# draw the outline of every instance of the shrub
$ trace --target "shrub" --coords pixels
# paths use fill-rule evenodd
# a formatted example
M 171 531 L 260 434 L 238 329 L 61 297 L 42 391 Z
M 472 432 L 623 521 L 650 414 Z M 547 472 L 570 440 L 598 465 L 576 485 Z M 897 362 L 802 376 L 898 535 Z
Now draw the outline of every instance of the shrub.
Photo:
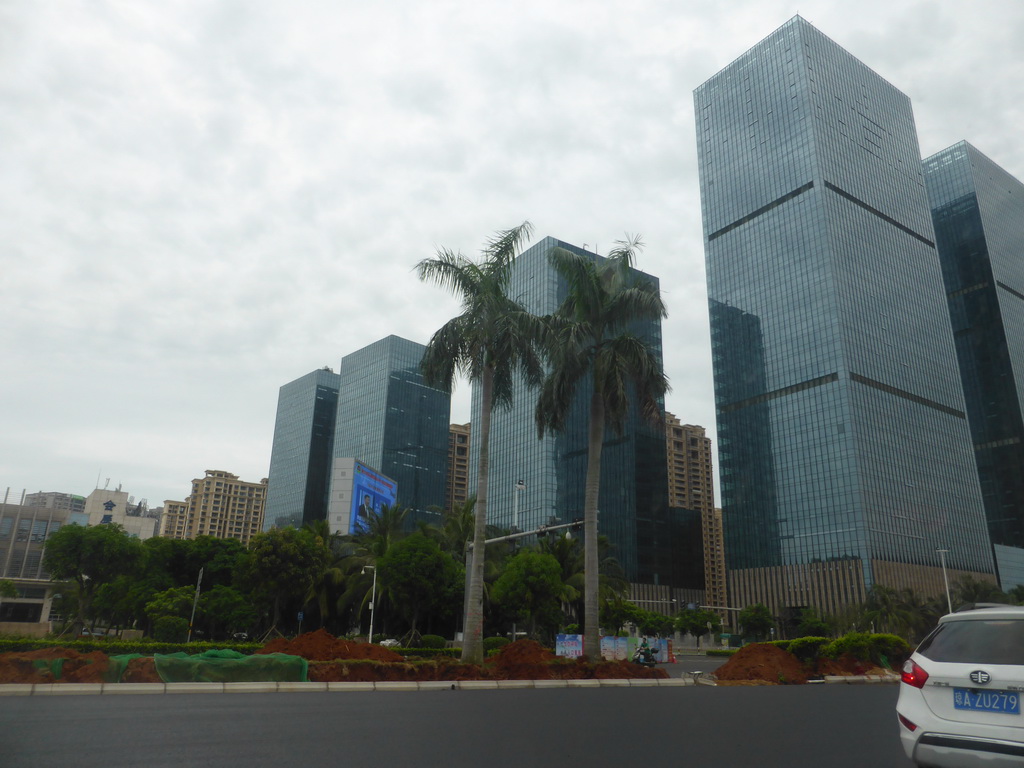
M 773 640 L 762 644 L 774 646 L 780 648 L 781 650 L 788 651 L 792 640 Z
M 739 649 L 726 649 L 708 649 L 705 653 L 706 656 L 724 657 L 730 657 L 736 653 Z
M 871 636 L 872 648 L 872 660 L 883 666 L 887 666 L 891 669 L 899 669 L 911 653 L 913 649 L 906 640 L 901 637 L 890 634 L 875 634 Z
M 907 642 L 898 636 L 887 634 L 849 633 L 829 643 L 821 649 L 820 655 L 835 659 L 847 654 L 859 660 L 868 661 L 878 665 L 898 666 L 912 650 Z
M 153 635 L 155 639 L 161 642 L 182 642 L 186 640 L 189 628 L 188 622 L 185 618 L 172 616 L 161 616 L 154 621 L 153 628 Z
M 485 651 L 495 651 L 509 644 L 510 640 L 504 637 L 496 636 L 483 639 L 483 647 Z
M 809 636 L 795 639 L 790 642 L 787 650 L 795 656 L 802 662 L 810 662 L 816 660 L 819 656 L 823 647 L 830 642 L 829 638 Z
M 442 649 L 446 647 L 446 639 L 442 636 L 430 634 L 420 636 L 420 647 L 426 649 Z

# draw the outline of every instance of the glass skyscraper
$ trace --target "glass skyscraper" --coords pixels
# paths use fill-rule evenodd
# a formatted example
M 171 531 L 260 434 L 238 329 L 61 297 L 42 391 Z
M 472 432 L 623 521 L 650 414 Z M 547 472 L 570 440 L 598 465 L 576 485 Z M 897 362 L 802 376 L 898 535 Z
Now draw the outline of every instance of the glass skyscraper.
M 535 413 L 537 393 L 517 385 L 511 409 L 494 409 L 491 428 L 488 523 L 510 527 L 515 513 L 520 530 L 528 530 L 553 522 L 564 523 L 583 518 L 587 449 L 589 392 L 585 388 L 577 396 L 563 431 L 538 440 Z M 668 507 L 667 461 L 663 426 L 647 424 L 634 409 L 621 436 L 608 429 L 602 453 L 599 529 L 613 544 L 612 555 L 621 563 L 632 582 L 703 588 L 702 554 L 697 553 L 697 567 L 691 583 L 680 584 L 680 574 L 692 571 L 675 562 L 680 532 L 692 534 L 692 520 L 684 515 L 671 516 Z M 597 260 L 600 256 L 548 236 L 522 253 L 515 261 L 508 293 L 533 314 L 542 315 L 556 311 L 568 288 L 548 262 L 548 253 L 556 246 Z M 661 325 L 659 321 L 639 325 L 631 331 L 650 342 L 660 362 L 662 358 Z M 480 445 L 474 440 L 471 449 L 471 492 L 477 478 Z M 478 425 L 480 416 L 479 391 L 474 387 L 471 422 Z M 658 279 L 645 275 L 657 287 Z M 526 488 L 515 490 L 520 480 Z
M 924 170 L 963 385 L 980 481 L 1001 586 L 1005 590 L 1024 583 L 1024 343 L 1024 185 L 967 142 L 961 142 L 924 160 Z
M 715 386 L 724 531 L 731 604 L 763 602 L 782 614 L 809 606 L 828 613 L 862 600 L 873 583 L 937 595 L 944 589 L 938 549 L 945 549 L 953 578 L 963 573 L 991 579 L 993 567 L 924 181 L 911 106 L 907 97 L 800 17 L 795 17 L 694 91 Z
M 418 520 L 437 520 L 438 515 L 427 508 L 445 506 L 450 414 L 450 394 L 425 384 L 419 367 L 426 346 L 392 335 L 341 358 L 338 407 L 334 430 L 333 457 L 338 458 L 355 458 L 397 482 L 397 503 L 412 509 L 406 523 L 411 526 Z
M 299 527 L 316 519 L 326 519 L 333 437 L 337 406 L 340 376 L 323 367 L 280 387 L 264 517 L 264 529 L 290 526 Z

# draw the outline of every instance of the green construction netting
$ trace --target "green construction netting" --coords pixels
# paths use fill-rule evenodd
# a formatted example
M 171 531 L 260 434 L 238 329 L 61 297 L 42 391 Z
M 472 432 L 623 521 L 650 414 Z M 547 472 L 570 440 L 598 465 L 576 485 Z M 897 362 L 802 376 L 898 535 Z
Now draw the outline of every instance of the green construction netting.
M 211 650 L 194 656 L 181 652 L 170 654 L 153 654 L 158 675 L 165 682 L 307 682 L 308 663 L 306 659 L 296 656 L 278 653 L 247 656 L 232 650 Z
M 109 665 L 105 674 L 105 682 L 113 683 L 120 682 L 129 662 L 134 659 L 142 657 L 143 654 L 133 653 L 121 654 L 108 657 L 109 661 Z

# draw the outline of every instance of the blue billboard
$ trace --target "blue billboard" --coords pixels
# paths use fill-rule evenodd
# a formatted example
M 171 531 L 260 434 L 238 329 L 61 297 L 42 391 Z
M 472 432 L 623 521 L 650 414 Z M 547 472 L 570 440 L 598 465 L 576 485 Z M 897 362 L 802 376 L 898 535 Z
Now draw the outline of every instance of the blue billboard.
M 354 461 L 352 504 L 349 530 L 353 535 L 367 530 L 366 521 L 371 514 L 378 514 L 384 505 L 395 505 L 397 496 L 397 485 L 395 481 L 379 473 L 358 461 Z

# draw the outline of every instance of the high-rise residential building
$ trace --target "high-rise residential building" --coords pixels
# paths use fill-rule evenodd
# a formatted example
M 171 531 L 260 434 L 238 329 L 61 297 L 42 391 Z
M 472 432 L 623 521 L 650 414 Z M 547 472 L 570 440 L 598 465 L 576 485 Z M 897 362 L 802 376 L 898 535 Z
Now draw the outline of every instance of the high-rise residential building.
M 718 429 L 719 463 L 730 602 L 736 607 L 763 601 L 787 619 L 809 606 L 829 614 L 865 598 L 866 590 L 876 584 L 936 595 L 943 592 L 942 549 L 953 580 L 962 575 L 993 580 L 993 565 L 915 131 L 910 99 L 803 19 L 796 16 L 694 91 Z
M 471 491 L 469 487 L 469 454 L 471 442 L 471 424 L 450 424 L 449 431 L 448 467 L 446 483 L 446 493 L 445 510 L 453 510 L 464 504 L 475 491 Z
M 84 513 L 86 498 L 80 495 L 58 492 L 43 492 L 25 494 L 23 505 L 31 507 L 40 507 L 64 510 L 74 513 Z
M 339 396 L 333 450 L 334 459 L 356 459 L 397 483 L 397 503 L 410 509 L 406 524 L 413 525 L 419 520 L 437 520 L 439 513 L 428 508 L 443 508 L 446 498 L 450 412 L 450 393 L 426 385 L 419 366 L 426 348 L 421 344 L 391 335 L 342 358 L 339 379 Z M 332 529 L 341 522 L 332 511 Z
M 925 176 L 966 402 L 966 408 L 999 580 L 1004 591 L 1024 583 L 1024 327 L 1024 185 L 967 142 L 961 142 L 924 160 Z
M 699 511 L 701 531 L 705 604 L 720 606 L 727 606 L 725 563 L 720 510 L 716 512 L 713 481 L 711 440 L 702 426 L 684 424 L 673 414 L 666 412 L 665 419 L 667 464 L 669 485 L 668 500 L 670 508 Z
M 269 475 L 269 484 L 264 516 L 264 528 L 292 526 L 298 528 L 309 522 L 327 518 L 328 499 L 334 430 L 337 411 L 340 376 L 325 366 L 280 387 Z
M 269 480 L 265 478 L 258 482 L 248 482 L 240 480 L 238 475 L 219 470 L 207 470 L 204 477 L 193 479 L 191 492 L 184 502 L 166 501 L 162 523 L 161 536 L 179 539 L 193 539 L 199 536 L 210 536 L 223 539 L 236 539 L 245 544 L 262 529 Z
M 589 417 L 589 391 L 579 391 L 562 432 L 538 439 L 534 411 L 537 394 L 517 384 L 511 408 L 492 411 L 488 500 L 488 523 L 510 527 L 515 513 L 519 529 L 528 530 L 550 522 L 568 522 L 583 518 Z M 689 558 L 675 558 L 680 530 L 692 525 L 693 521 L 675 524 L 669 513 L 665 437 L 661 426 L 646 423 L 634 407 L 620 436 L 609 429 L 603 446 L 600 491 L 599 531 L 614 545 L 611 555 L 619 560 L 631 582 L 678 587 L 703 587 L 703 576 L 688 571 L 693 564 Z M 537 316 L 554 312 L 568 291 L 565 283 L 549 264 L 548 253 L 556 246 L 596 260 L 600 256 L 549 236 L 527 249 L 515 260 L 508 292 Z M 650 321 L 632 329 L 649 342 L 661 362 L 661 321 Z M 475 440 L 471 448 L 470 478 L 477 478 L 480 446 Z M 480 423 L 480 392 L 474 387 L 471 424 Z M 657 277 L 644 275 L 657 286 Z

